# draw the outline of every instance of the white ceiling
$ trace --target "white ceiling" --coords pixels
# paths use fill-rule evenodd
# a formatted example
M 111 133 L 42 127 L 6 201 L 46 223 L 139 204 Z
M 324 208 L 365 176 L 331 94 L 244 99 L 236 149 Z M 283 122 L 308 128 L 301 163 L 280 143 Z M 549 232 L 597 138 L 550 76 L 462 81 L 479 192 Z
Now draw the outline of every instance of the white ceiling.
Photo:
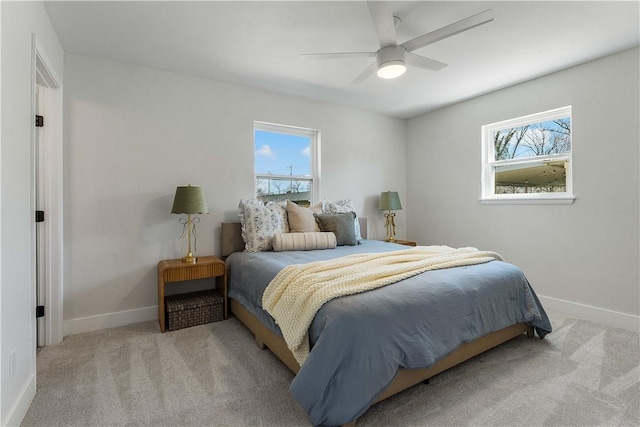
M 420 49 L 414 53 L 448 63 L 448 67 L 436 72 L 410 67 L 404 75 L 394 80 L 383 80 L 374 75 L 362 84 L 351 83 L 374 59 L 302 60 L 299 55 L 303 53 L 357 51 L 376 51 L 379 47 L 367 5 L 362 1 L 219 2 L 109 1 L 69 2 L 51 1 L 44 4 L 65 51 L 130 63 L 365 109 L 396 117 L 407 118 L 450 104 L 636 46 L 640 38 L 640 2 L 582 1 L 559 2 L 543 1 L 486 2 L 470 1 L 393 1 L 390 8 L 402 21 L 397 30 L 400 43 L 487 9 L 494 9 L 494 21 Z

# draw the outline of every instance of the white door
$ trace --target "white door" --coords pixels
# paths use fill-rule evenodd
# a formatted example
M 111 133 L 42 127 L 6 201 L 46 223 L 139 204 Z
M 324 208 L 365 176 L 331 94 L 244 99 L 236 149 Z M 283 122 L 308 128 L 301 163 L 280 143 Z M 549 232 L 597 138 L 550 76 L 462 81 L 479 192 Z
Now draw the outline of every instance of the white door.
M 45 222 L 36 222 L 36 257 L 35 270 L 36 284 L 36 304 L 39 306 L 45 306 L 47 284 L 46 269 L 46 243 Z M 44 180 L 46 176 L 43 169 L 45 164 L 45 151 L 43 147 L 46 142 L 43 127 L 36 127 L 34 152 L 35 156 L 35 189 L 36 211 L 44 211 L 46 216 L 46 208 L 44 205 L 44 191 L 46 187 Z M 36 114 L 43 117 L 45 114 L 44 110 L 46 103 L 44 102 L 45 90 L 42 86 L 36 84 Z M 45 346 L 45 339 L 46 327 L 44 317 L 39 317 L 36 322 L 36 327 L 37 347 Z

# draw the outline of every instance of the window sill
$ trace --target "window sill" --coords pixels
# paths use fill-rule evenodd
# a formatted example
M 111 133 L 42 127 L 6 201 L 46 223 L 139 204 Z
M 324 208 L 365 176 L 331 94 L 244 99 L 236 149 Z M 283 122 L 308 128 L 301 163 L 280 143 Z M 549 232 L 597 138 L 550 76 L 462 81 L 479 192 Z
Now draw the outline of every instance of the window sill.
M 575 197 L 568 197 L 546 198 L 537 198 L 534 197 L 530 198 L 494 198 L 480 199 L 480 204 L 499 205 L 540 205 L 557 204 L 555 205 L 564 204 L 573 204 Z

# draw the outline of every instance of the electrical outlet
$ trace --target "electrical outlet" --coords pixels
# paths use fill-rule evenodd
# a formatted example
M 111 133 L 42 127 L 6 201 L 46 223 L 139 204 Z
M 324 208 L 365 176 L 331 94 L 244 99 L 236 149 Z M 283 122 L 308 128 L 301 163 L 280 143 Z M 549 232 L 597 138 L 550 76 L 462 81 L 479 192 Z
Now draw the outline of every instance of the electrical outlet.
M 9 379 L 11 379 L 15 376 L 16 372 L 16 351 L 15 349 L 10 352 L 9 357 Z

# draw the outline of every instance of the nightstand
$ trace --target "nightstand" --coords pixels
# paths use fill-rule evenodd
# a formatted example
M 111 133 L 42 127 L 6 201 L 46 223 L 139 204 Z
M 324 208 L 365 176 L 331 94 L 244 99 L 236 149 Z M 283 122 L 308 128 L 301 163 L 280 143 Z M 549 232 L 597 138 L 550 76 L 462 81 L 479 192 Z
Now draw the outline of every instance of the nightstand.
M 161 332 L 165 333 L 165 283 L 179 282 L 207 278 L 215 278 L 217 289 L 224 298 L 224 319 L 227 319 L 228 314 L 227 301 L 227 287 L 226 266 L 225 262 L 214 256 L 197 257 L 197 263 L 193 264 L 184 262 L 180 259 L 161 261 L 158 265 L 158 303 L 159 323 Z
M 396 239 L 393 243 L 409 246 L 417 246 L 417 244 L 415 241 L 411 241 L 403 240 Z

